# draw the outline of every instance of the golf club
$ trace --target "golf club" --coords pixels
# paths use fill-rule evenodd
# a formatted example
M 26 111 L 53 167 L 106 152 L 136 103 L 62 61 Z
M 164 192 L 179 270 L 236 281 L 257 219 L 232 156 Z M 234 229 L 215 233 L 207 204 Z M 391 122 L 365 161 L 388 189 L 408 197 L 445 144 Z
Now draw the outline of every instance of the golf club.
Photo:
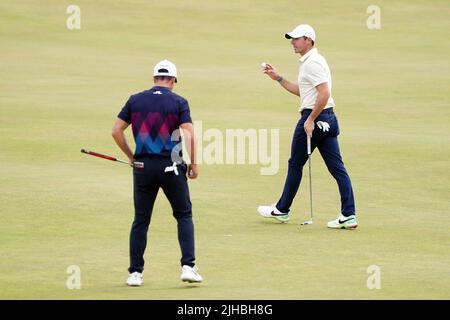
M 308 225 L 313 224 L 313 209 L 312 190 L 312 186 L 311 167 L 311 138 L 308 134 L 307 137 L 307 151 L 308 155 L 309 173 L 309 178 L 310 206 L 310 219 L 300 224 L 302 225 Z
M 126 164 L 130 166 L 138 168 L 142 168 L 144 167 L 144 163 L 142 162 L 138 162 L 130 163 L 130 162 L 115 158 L 115 157 L 110 156 L 91 151 L 85 149 L 81 149 L 81 152 L 86 154 L 98 157 L 105 159 L 122 163 Z

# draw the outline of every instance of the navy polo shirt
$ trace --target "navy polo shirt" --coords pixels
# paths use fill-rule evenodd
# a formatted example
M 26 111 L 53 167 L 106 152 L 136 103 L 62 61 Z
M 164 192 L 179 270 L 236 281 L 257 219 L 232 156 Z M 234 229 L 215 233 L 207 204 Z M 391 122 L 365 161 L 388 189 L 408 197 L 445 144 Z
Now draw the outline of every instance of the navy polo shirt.
M 187 100 L 180 96 L 172 92 L 170 88 L 160 86 L 156 86 L 148 90 L 132 95 L 127 102 L 118 115 L 119 118 L 132 125 L 132 129 L 136 145 L 135 158 L 146 155 L 158 155 L 170 157 L 172 150 L 181 140 L 179 132 L 173 132 L 179 129 L 180 125 L 184 123 L 192 123 L 189 106 Z

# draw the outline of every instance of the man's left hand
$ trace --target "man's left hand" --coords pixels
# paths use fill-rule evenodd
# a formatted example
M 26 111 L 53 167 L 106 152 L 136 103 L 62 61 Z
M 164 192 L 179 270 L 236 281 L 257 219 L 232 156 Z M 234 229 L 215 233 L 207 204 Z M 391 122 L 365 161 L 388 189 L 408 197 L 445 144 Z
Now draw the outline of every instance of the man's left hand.
M 314 121 L 309 119 L 307 119 L 304 124 L 304 129 L 307 135 L 308 136 L 312 137 L 312 133 L 314 129 L 315 125 Z

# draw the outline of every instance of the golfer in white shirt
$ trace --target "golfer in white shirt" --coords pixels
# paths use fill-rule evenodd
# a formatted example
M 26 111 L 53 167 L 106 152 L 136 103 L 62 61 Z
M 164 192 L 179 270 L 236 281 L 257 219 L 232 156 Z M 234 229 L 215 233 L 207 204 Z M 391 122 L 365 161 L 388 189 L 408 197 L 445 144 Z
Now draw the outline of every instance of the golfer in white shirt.
M 301 115 L 295 130 L 292 143 L 287 176 L 282 195 L 276 204 L 258 207 L 258 211 L 263 217 L 274 218 L 282 222 L 289 221 L 290 208 L 297 192 L 302 178 L 302 169 L 308 158 L 307 145 L 307 136 L 311 137 L 311 151 L 317 147 L 329 171 L 336 180 L 338 185 L 341 198 L 341 213 L 337 219 L 328 222 L 328 227 L 339 229 L 355 229 L 358 225 L 356 220 L 354 199 L 351 181 L 343 163 L 338 144 L 339 126 L 334 111 L 335 104 L 331 95 L 332 85 L 331 73 L 327 62 L 314 46 L 316 39 L 315 31 L 311 26 L 303 24 L 298 26 L 291 32 L 284 34 L 290 42 L 295 52 L 301 55 L 298 83 L 291 82 L 280 75 L 272 65 L 266 63 L 264 71 L 270 78 L 278 82 L 284 89 L 301 98 L 299 111 Z

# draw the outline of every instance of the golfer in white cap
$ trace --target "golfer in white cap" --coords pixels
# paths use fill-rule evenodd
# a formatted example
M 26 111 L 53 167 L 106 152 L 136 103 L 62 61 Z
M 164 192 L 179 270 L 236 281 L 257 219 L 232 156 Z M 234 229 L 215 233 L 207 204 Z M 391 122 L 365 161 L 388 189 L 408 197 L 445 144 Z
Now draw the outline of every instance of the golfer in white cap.
M 338 121 L 333 110 L 335 104 L 331 94 L 332 84 L 331 73 L 327 62 L 314 46 L 316 39 L 316 33 L 310 25 L 302 24 L 285 35 L 292 45 L 295 52 L 301 55 L 298 83 L 291 82 L 280 75 L 272 65 L 264 64 L 264 71 L 270 78 L 279 82 L 282 87 L 291 93 L 301 97 L 300 106 L 301 117 L 296 127 L 293 138 L 287 176 L 282 195 L 276 204 L 258 207 L 258 212 L 264 217 L 274 218 L 282 222 L 287 222 L 289 218 L 289 211 L 300 184 L 302 176 L 302 169 L 308 158 L 307 145 L 307 137 L 311 137 L 311 152 L 317 147 L 322 156 L 329 171 L 336 180 L 338 185 L 341 198 L 341 213 L 337 219 L 328 222 L 328 228 L 345 229 L 355 229 L 358 225 L 356 220 L 354 199 L 351 181 L 342 161 L 337 137 L 339 133 Z
M 187 177 L 194 180 L 199 175 L 195 159 L 196 151 L 196 145 L 189 104 L 187 100 L 173 92 L 177 78 L 177 69 L 174 63 L 167 60 L 162 60 L 155 65 L 153 74 L 154 86 L 130 97 L 118 115 L 112 130 L 112 134 L 117 144 L 132 163 L 136 160 L 143 163 L 142 167 L 133 167 L 134 205 L 134 219 L 130 234 L 130 258 L 129 275 L 126 283 L 130 286 L 139 286 L 143 285 L 144 255 L 147 245 L 147 236 L 154 205 L 159 189 L 163 190 L 172 207 L 173 215 L 177 222 L 178 239 L 181 251 L 181 280 L 190 283 L 202 282 L 203 278 L 198 272 L 195 260 L 194 226 L 192 216 L 192 208 Z M 186 144 L 186 148 L 192 163 L 188 165 L 182 159 L 180 130 L 183 130 Z M 131 125 L 136 146 L 134 154 L 129 145 L 124 132 Z

